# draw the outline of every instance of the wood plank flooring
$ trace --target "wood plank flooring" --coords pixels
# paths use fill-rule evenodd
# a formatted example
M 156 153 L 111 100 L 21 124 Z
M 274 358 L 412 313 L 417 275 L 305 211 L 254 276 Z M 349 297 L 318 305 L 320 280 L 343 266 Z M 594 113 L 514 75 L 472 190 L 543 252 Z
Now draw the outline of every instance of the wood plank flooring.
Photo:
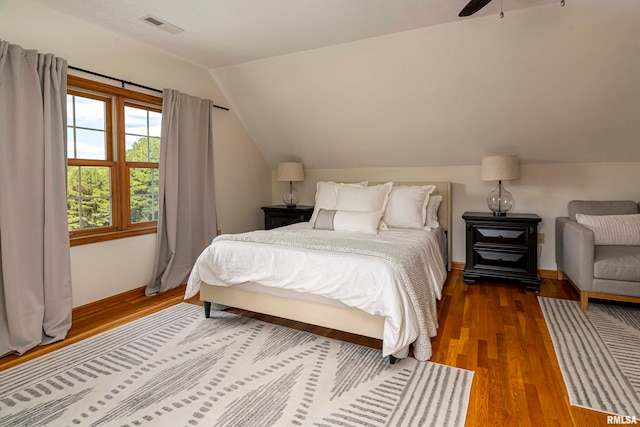
M 481 282 L 471 285 L 463 284 L 461 271 L 452 271 L 444 288 L 442 300 L 438 304 L 439 327 L 437 336 L 432 340 L 434 353 L 432 361 L 475 371 L 466 426 L 573 426 L 577 427 L 606 425 L 606 414 L 570 406 L 550 337 L 535 294 L 512 284 Z M 0 371 L 64 346 L 181 302 L 184 291 L 183 287 L 153 297 L 145 297 L 142 288 L 74 310 L 73 325 L 65 341 L 37 348 L 22 356 L 8 356 L 0 359 Z M 232 312 L 266 321 L 376 348 L 381 348 L 381 341 L 232 308 Z M 578 295 L 569 283 L 543 277 L 539 295 L 578 300 Z M 189 303 L 202 304 L 194 297 Z

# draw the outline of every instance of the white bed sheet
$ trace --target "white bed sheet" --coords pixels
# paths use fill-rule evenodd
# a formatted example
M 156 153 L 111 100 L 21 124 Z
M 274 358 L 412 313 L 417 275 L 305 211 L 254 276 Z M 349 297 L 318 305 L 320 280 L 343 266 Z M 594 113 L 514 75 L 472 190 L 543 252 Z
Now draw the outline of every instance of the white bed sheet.
M 224 240 L 217 240 L 205 249 L 198 259 L 189 278 L 185 298 L 189 298 L 197 294 L 202 283 L 220 286 L 231 286 L 249 282 L 271 287 L 318 295 L 339 301 L 347 306 L 357 308 L 367 313 L 384 317 L 383 356 L 392 354 L 398 357 L 406 357 L 410 345 L 418 336 L 419 331 L 417 319 L 399 274 L 390 262 L 377 257 L 347 253 L 337 253 L 293 247 Z M 421 230 L 390 229 L 371 235 L 359 233 L 313 230 L 309 223 L 300 223 L 286 227 L 305 234 L 327 233 L 365 240 L 421 242 L 432 258 L 430 265 L 425 266 L 434 286 L 436 297 L 440 300 L 442 288 L 447 276 L 445 254 L 442 248 L 442 232 L 429 232 Z

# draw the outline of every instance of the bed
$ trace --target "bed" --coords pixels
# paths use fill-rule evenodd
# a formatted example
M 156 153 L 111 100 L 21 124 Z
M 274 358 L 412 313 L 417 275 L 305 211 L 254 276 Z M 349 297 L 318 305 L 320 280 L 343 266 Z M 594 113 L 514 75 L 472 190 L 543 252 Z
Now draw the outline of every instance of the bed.
M 438 228 L 408 229 L 384 226 L 375 234 L 342 230 L 314 229 L 320 222 L 317 207 L 311 221 L 271 230 L 219 236 L 199 257 L 189 278 L 185 299 L 200 293 L 207 318 L 211 307 L 234 307 L 383 340 L 382 357 L 389 356 L 392 363 L 408 355 L 409 345 L 413 343 L 416 360 L 428 360 L 431 356 L 430 339 L 437 329 L 436 300 L 441 297 L 443 284 L 451 264 L 451 247 L 447 239 L 451 225 L 451 184 L 447 182 L 421 182 L 417 183 L 393 183 L 396 192 L 433 186 L 429 199 L 439 196 L 440 202 L 437 211 Z M 384 186 L 376 183 L 360 183 L 369 188 Z M 318 208 L 320 189 L 319 182 L 316 203 Z M 392 193 L 386 201 L 397 200 Z M 402 267 L 405 262 L 412 263 L 410 268 Z

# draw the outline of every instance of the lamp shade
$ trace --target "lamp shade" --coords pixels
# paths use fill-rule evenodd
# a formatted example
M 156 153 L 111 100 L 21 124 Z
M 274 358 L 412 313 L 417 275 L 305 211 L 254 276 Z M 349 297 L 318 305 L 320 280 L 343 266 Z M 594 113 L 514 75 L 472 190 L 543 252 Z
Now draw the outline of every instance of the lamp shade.
M 499 156 L 487 156 L 482 159 L 481 176 L 482 181 L 503 181 L 516 180 L 520 178 L 519 162 L 517 156 L 513 155 L 501 155 Z
M 304 174 L 303 167 L 302 163 L 298 162 L 282 162 L 278 164 L 277 175 L 277 181 L 294 181 L 292 182 L 304 181 Z

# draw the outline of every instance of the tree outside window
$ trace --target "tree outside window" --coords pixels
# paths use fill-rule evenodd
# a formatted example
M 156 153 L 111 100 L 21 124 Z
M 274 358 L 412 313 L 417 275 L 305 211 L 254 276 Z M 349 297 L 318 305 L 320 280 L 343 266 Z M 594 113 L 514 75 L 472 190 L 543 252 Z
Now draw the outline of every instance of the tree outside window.
M 161 99 L 131 91 L 75 77 L 69 76 L 67 101 L 68 209 L 69 228 L 72 245 L 156 232 L 158 213 L 158 167 L 160 147 L 161 111 Z

